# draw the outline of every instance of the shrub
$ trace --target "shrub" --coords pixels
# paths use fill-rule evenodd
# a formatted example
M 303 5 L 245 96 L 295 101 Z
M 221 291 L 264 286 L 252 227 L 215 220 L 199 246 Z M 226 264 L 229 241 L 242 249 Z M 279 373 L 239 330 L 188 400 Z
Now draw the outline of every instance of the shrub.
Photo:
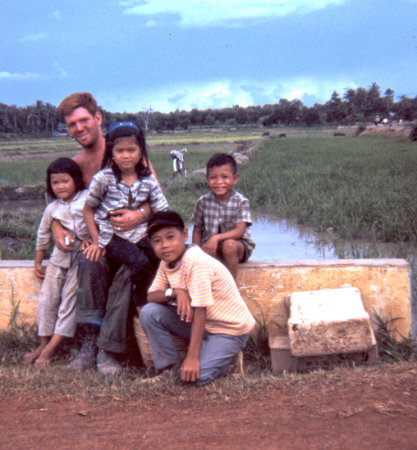
M 417 123 L 414 123 L 412 127 L 411 131 L 409 135 L 409 138 L 413 141 L 417 141 Z

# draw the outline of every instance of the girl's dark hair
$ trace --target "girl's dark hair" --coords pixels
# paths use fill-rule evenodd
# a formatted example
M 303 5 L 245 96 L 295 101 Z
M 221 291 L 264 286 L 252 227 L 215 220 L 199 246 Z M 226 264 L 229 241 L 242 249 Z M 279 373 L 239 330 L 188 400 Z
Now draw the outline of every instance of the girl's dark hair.
M 141 150 L 141 157 L 135 168 L 138 176 L 140 178 L 150 175 L 149 162 L 144 133 L 139 126 L 132 122 L 119 122 L 110 125 L 106 137 L 106 146 L 104 156 L 102 162 L 102 169 L 110 167 L 113 171 L 118 181 L 120 181 L 122 177 L 120 170 L 117 165 L 113 161 L 113 156 L 112 152 L 116 141 L 118 138 L 129 137 L 134 137 Z
M 52 189 L 51 182 L 51 174 L 69 174 L 74 181 L 75 187 L 75 191 L 78 192 L 84 189 L 84 183 L 82 173 L 80 168 L 78 164 L 73 160 L 69 158 L 64 157 L 58 159 L 54 161 L 48 166 L 47 171 L 46 186 L 48 195 L 52 198 L 57 198 Z

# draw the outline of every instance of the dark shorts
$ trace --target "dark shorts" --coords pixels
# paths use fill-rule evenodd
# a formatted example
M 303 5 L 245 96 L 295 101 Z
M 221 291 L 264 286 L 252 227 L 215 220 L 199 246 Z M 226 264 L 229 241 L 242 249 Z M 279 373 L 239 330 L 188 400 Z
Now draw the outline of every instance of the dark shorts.
M 241 242 L 243 246 L 244 250 L 244 252 L 242 257 L 239 263 L 242 263 L 247 262 L 252 253 L 245 240 L 239 239 L 237 241 Z M 222 247 L 223 241 L 220 241 L 218 245 L 217 252 L 217 254 L 218 258 L 222 260 Z

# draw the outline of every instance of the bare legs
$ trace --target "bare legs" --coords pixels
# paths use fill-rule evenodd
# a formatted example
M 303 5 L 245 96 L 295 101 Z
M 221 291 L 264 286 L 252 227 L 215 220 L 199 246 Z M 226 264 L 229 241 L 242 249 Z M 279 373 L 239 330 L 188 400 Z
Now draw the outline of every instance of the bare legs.
M 238 263 L 242 260 L 245 251 L 244 246 L 240 241 L 232 239 L 228 239 L 224 241 L 223 240 L 221 250 L 222 254 L 222 258 L 226 267 L 228 268 L 232 275 L 235 280 L 237 275 L 238 269 Z
M 50 364 L 52 356 L 65 337 L 57 334 L 53 334 L 52 337 L 48 336 L 41 336 L 41 342 L 39 346 L 32 352 L 26 353 L 23 358 L 24 363 L 29 364 L 33 363 L 35 367 L 44 367 Z

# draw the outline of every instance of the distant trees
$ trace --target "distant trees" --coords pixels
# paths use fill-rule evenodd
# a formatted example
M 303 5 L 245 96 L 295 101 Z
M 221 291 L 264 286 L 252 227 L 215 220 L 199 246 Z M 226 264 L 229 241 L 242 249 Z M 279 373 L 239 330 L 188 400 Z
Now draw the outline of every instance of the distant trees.
M 378 84 L 374 82 L 369 88 L 359 87 L 357 89 L 349 88 L 342 96 L 335 90 L 326 103 L 307 107 L 298 99 L 293 100 L 279 99 L 277 103 L 260 106 L 243 107 L 236 105 L 228 108 L 184 111 L 177 110 L 166 114 L 149 109 L 135 113 L 115 113 L 102 110 L 104 127 L 117 120 L 130 120 L 138 122 L 146 130 L 183 130 L 191 127 L 254 126 L 291 126 L 304 125 L 308 126 L 332 124 L 351 124 L 369 122 L 373 122 L 377 115 L 383 118 L 412 121 L 417 119 L 417 97 L 410 98 L 403 95 L 395 102 L 393 89 L 387 89 L 382 97 Z M 37 135 L 51 135 L 60 121 L 56 106 L 37 100 L 35 104 L 24 107 L 0 103 L 0 134 Z
M 0 103 L 0 133 L 25 134 L 32 135 L 46 134 L 50 135 L 55 129 L 59 121 L 59 115 L 55 106 L 41 101 L 37 100 L 35 105 L 23 107 L 17 107 L 15 104 L 10 106 Z

